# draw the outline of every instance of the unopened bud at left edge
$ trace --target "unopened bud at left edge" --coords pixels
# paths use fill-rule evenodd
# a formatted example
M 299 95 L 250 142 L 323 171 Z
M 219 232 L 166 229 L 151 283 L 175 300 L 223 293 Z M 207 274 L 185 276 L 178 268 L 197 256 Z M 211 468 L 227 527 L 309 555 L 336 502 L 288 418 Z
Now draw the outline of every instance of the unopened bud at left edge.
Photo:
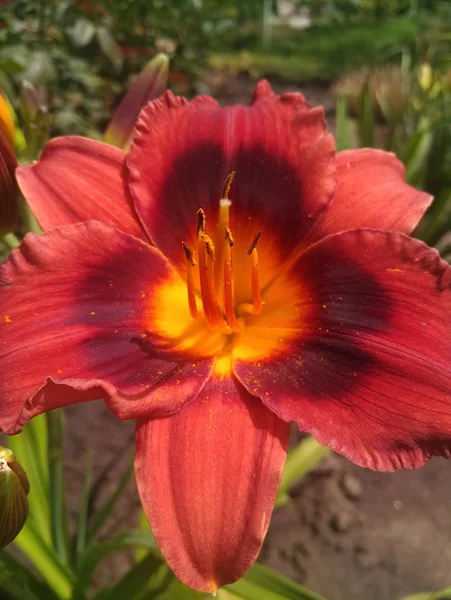
M 15 539 L 24 525 L 28 516 L 29 509 L 27 496 L 29 491 L 29 484 L 27 476 L 24 470 L 13 454 L 11 450 L 0 446 L 0 549 L 6 546 Z

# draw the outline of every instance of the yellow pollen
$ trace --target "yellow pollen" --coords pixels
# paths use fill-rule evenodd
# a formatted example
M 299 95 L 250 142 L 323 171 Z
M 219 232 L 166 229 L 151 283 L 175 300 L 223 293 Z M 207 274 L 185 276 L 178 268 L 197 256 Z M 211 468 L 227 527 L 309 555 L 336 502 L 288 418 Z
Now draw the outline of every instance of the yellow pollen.
M 214 367 L 214 374 L 220 377 L 226 377 L 230 375 L 232 371 L 232 361 L 230 355 L 226 355 L 220 357 L 216 359 Z
M 95 311 L 91 311 L 90 314 L 92 316 L 94 316 L 96 314 Z
M 12 322 L 11 318 L 7 315 L 5 313 L 4 318 L 4 322 L 7 324 L 13 323 Z

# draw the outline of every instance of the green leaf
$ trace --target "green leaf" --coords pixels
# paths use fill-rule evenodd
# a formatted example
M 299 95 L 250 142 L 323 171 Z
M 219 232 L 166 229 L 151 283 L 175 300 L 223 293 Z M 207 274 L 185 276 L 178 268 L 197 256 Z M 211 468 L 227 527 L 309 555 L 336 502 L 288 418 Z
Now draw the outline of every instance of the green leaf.
M 373 102 L 372 93 L 369 81 L 368 79 L 364 85 L 359 99 L 358 116 L 358 122 L 359 144 L 362 147 L 374 147 L 374 131 L 375 127 L 374 120 Z
M 96 37 L 97 35 L 97 40 L 102 51 L 110 60 L 114 66 L 118 71 L 121 69 L 123 62 L 123 58 L 122 53 L 112 34 L 110 30 L 105 27 L 98 27 Z
M 13 543 L 26 555 L 49 585 L 57 594 L 60 599 L 65 600 L 70 598 L 72 594 L 72 585 L 74 581 L 74 577 L 70 570 L 62 564 L 58 556 L 51 546 L 46 543 L 35 529 L 30 519 Z
M 242 579 L 217 591 L 217 600 L 325 600 L 324 598 L 302 586 L 280 575 L 274 571 L 262 565 L 255 563 Z M 167 591 L 157 598 L 160 600 L 208 600 L 212 598 L 211 594 L 193 591 L 179 581 L 174 579 Z
M 89 521 L 87 535 L 87 541 L 89 542 L 93 539 L 112 512 L 118 501 L 122 495 L 128 483 L 133 472 L 132 466 L 130 466 L 123 475 L 117 487 L 113 493 L 95 513 L 91 521 Z
M 156 544 L 154 537 L 150 531 L 131 530 L 117 535 L 115 538 L 89 546 L 81 558 L 77 571 L 79 585 L 81 589 L 87 589 L 90 583 L 92 575 L 99 564 L 105 557 L 112 553 L 127 547 L 141 546 L 150 549 L 156 559 L 162 562 L 163 560 Z
M 47 52 L 41 51 L 34 51 L 31 55 L 25 71 L 21 75 L 21 79 L 25 79 L 36 86 L 41 84 L 52 83 L 57 80 L 57 70 L 53 58 Z
M 352 147 L 353 133 L 354 125 L 352 119 L 349 118 L 348 113 L 347 101 L 345 95 L 338 96 L 336 103 L 336 121 L 335 130 L 336 148 L 337 152 L 348 149 Z
M 80 17 L 75 21 L 74 25 L 66 30 L 67 34 L 74 45 L 78 47 L 84 47 L 88 45 L 93 39 L 95 35 L 96 31 L 95 25 L 85 18 Z
M 64 564 L 69 564 L 68 520 L 64 489 L 63 466 L 62 454 L 63 446 L 64 424 L 64 415 L 62 409 L 58 409 L 46 413 L 48 432 L 49 487 L 49 493 L 51 512 L 51 527 L 53 544 L 56 551 Z
M 79 507 L 77 532 L 75 544 L 75 549 L 76 561 L 79 561 L 85 549 L 87 540 L 87 529 L 89 504 L 92 476 L 92 456 L 89 451 L 87 458 L 84 475 L 84 478 Z
M 58 596 L 44 583 L 37 578 L 34 574 L 6 552 L 3 550 L 0 554 L 0 597 L 6 600 L 58 600 Z
M 451 600 L 451 587 L 447 587 L 447 588 L 435 593 L 421 593 L 405 596 L 398 600 Z
M 157 598 L 173 579 L 173 575 L 165 563 L 155 557 L 154 553 L 149 553 L 142 561 L 137 564 L 118 582 L 109 590 L 101 593 L 95 600 L 125 600 L 152 600 Z
M 324 600 L 324 598 L 302 586 L 280 575 L 276 572 L 260 564 L 256 563 L 251 568 L 245 576 L 237 582 L 225 588 L 244 600 L 260 600 L 263 598 L 266 600 Z
M 416 133 L 411 137 L 402 154 L 401 158 L 405 165 L 406 169 L 406 180 L 412 185 L 420 187 L 424 176 L 424 165 L 433 141 L 433 136 L 428 119 L 423 119 L 418 125 Z
M 285 504 L 289 501 L 288 493 L 291 487 L 299 481 L 318 464 L 329 451 L 327 447 L 320 445 L 313 437 L 309 436 L 301 441 L 298 446 L 289 452 L 283 473 L 276 501 L 276 507 Z

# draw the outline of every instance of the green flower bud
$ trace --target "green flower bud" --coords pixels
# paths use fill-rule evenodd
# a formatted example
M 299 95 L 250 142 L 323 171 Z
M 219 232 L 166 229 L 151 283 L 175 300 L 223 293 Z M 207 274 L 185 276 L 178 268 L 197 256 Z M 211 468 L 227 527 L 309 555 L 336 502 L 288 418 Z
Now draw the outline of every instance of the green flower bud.
M 6 448 L 0 447 L 0 549 L 4 547 L 14 540 L 24 525 L 28 515 L 28 502 L 29 482 L 26 473 L 20 464 L 16 459 L 12 451 Z

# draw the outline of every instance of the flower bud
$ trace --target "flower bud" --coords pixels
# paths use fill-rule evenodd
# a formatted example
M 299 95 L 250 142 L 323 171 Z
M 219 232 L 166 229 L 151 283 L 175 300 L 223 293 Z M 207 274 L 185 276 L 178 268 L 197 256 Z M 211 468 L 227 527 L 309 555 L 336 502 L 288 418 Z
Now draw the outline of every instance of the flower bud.
M 28 502 L 29 482 L 25 471 L 15 458 L 11 450 L 0 446 L 0 549 L 12 542 L 21 530 L 28 516 Z
M 12 148 L 7 139 L 0 131 L 0 234 L 4 234 L 13 231 L 17 224 L 19 217 L 19 190 L 15 175 L 15 170 L 18 164 Z
M 0 131 L 5 137 L 10 145 L 13 147 L 14 145 L 15 127 L 13 119 L 10 108 L 6 100 L 0 90 Z
M 168 76 L 169 64 L 169 58 L 163 54 L 159 54 L 152 59 L 137 77 L 117 109 L 104 135 L 104 142 L 117 146 L 127 151 L 130 145 L 134 126 L 141 110 L 146 104 L 162 95 L 166 89 Z

